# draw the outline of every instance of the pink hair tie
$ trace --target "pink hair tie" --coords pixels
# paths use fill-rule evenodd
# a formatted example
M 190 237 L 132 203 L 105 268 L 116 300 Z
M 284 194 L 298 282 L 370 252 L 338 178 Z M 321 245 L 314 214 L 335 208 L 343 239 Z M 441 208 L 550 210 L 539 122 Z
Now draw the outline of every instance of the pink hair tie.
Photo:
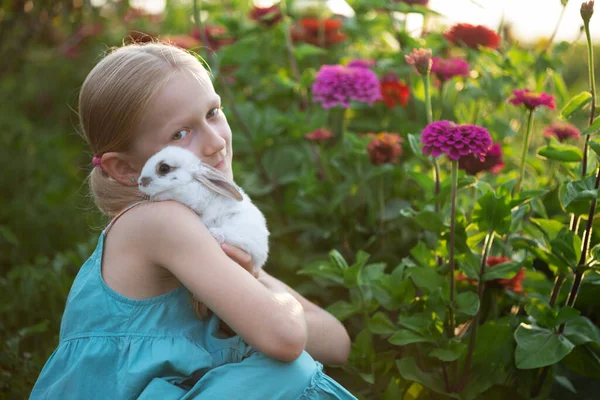
M 98 168 L 102 169 L 101 162 L 101 158 L 99 157 L 93 157 L 92 162 L 95 167 L 100 167 Z

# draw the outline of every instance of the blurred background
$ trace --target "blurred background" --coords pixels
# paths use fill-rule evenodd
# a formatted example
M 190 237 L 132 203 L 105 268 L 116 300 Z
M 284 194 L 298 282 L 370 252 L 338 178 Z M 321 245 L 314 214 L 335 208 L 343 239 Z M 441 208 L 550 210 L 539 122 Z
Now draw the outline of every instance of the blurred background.
M 184 47 L 200 39 L 193 31 L 192 3 L 188 0 L 3 0 L 0 5 L 0 246 L 0 398 L 26 398 L 44 363 L 57 344 L 60 318 L 71 283 L 81 264 L 88 256 L 106 219 L 97 212 L 89 195 L 86 178 L 91 168 L 92 155 L 79 134 L 76 110 L 78 90 L 89 71 L 109 47 L 154 38 L 168 38 Z M 573 48 L 563 60 L 565 84 L 572 93 L 587 89 L 587 63 L 584 37 L 580 28 L 579 1 L 571 0 L 564 11 L 560 0 L 430 0 L 430 8 L 442 15 L 424 20 L 421 15 L 411 14 L 406 21 L 407 30 L 417 35 L 429 29 L 442 29 L 457 22 L 480 23 L 500 32 L 507 44 L 521 43 L 524 47 L 541 48 L 551 40 Z M 246 19 L 255 5 L 266 7 L 278 2 L 267 0 L 205 0 L 201 18 L 206 22 L 225 22 L 228 27 L 235 27 L 236 19 Z M 354 15 L 352 1 L 331 0 L 326 2 L 330 12 L 351 20 Z M 209 44 L 215 51 L 230 40 L 217 30 Z M 600 15 L 592 19 L 591 30 L 596 43 L 600 42 Z M 287 1 L 291 8 L 303 1 Z M 299 278 L 289 271 L 289 282 Z M 556 22 L 561 18 L 562 22 L 554 35 Z

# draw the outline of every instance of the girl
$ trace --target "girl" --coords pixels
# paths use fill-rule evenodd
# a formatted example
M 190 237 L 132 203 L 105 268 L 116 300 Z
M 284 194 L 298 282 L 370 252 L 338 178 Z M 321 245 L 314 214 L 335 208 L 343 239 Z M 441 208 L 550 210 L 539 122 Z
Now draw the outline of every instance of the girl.
M 231 131 L 207 72 L 193 55 L 174 47 L 155 43 L 120 47 L 99 62 L 84 81 L 79 98 L 80 124 L 95 156 L 89 183 L 99 210 L 114 218 L 101 234 L 96 249 L 80 270 L 69 294 L 61 325 L 59 345 L 44 367 L 31 394 L 31 399 L 355 399 L 352 395 L 323 372 L 321 363 L 343 364 L 348 358 L 350 341 L 344 327 L 332 316 L 265 272 L 256 277 L 250 274 L 251 262 L 247 253 L 228 245 L 221 248 L 198 217 L 187 207 L 172 201 L 150 203 L 142 201 L 136 184 L 140 171 L 149 157 L 167 145 L 177 145 L 191 150 L 203 161 L 219 169 L 232 179 Z M 190 300 L 192 296 L 213 312 L 210 317 L 198 319 Z M 218 329 L 221 320 L 237 334 L 227 338 Z

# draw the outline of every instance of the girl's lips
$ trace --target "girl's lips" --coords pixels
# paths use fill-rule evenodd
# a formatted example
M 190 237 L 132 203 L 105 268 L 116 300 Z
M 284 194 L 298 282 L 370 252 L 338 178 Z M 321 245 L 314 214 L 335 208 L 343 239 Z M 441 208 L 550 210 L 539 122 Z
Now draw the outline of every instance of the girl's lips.
M 220 169 L 221 171 L 225 165 L 225 159 L 222 160 L 222 161 L 218 163 L 215 167 L 216 169 Z

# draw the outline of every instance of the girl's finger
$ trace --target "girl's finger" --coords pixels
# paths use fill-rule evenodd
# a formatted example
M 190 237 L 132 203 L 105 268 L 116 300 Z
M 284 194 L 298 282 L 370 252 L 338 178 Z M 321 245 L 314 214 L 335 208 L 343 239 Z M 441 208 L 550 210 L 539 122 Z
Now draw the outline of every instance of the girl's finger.
M 252 259 L 250 254 L 235 246 L 230 245 L 226 244 L 222 244 L 221 247 L 226 254 L 240 265 L 245 269 L 252 273 L 253 271 Z

